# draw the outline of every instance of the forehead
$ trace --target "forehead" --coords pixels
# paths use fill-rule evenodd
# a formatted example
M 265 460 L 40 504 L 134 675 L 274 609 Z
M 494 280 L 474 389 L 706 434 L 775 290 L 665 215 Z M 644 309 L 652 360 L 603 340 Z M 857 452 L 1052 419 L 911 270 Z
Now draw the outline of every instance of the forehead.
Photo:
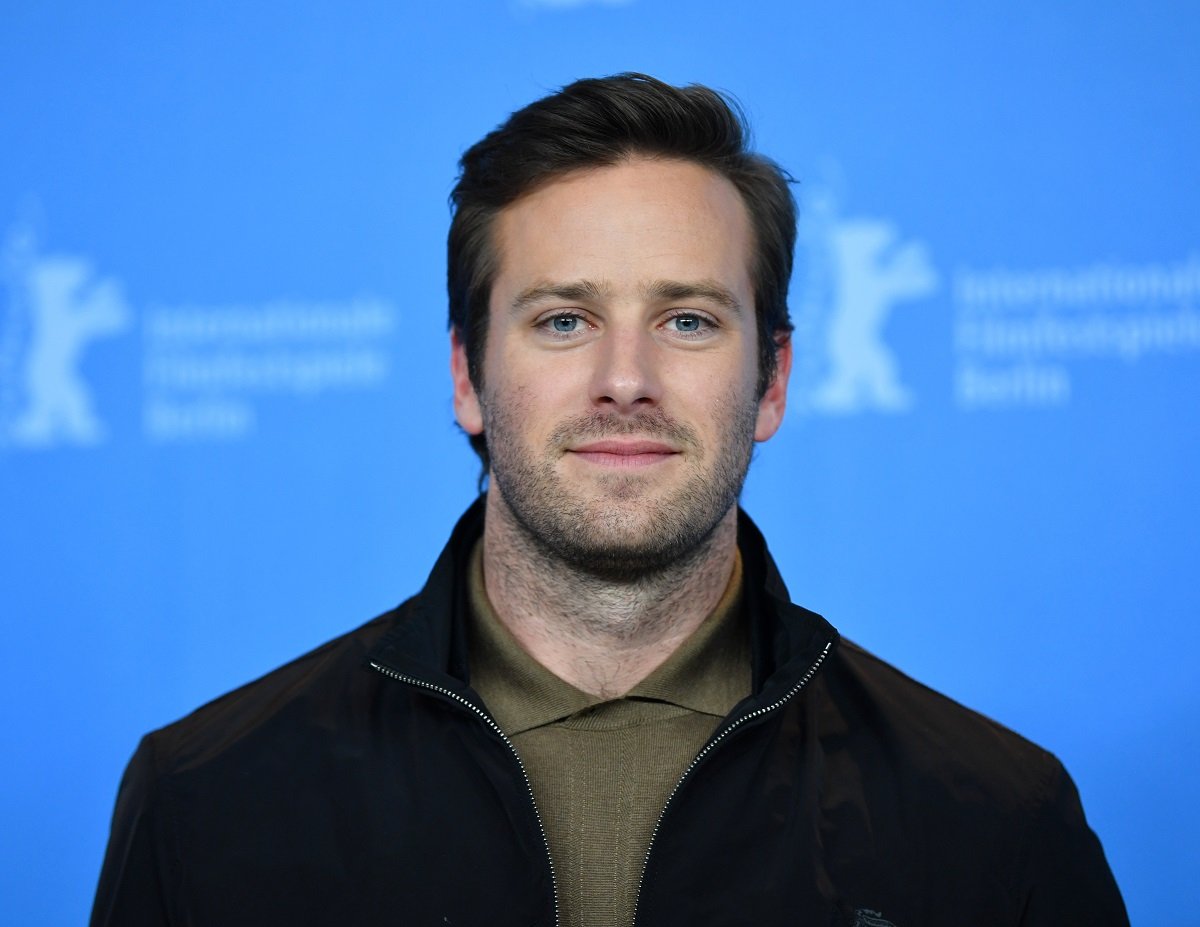
M 499 212 L 493 232 L 499 266 L 492 297 L 505 299 L 514 286 L 569 280 L 596 280 L 617 291 L 652 280 L 714 279 L 738 295 L 747 307 L 753 304 L 750 282 L 751 224 L 741 193 L 725 177 L 700 165 L 680 160 L 637 157 L 614 165 L 578 170 L 543 184 Z

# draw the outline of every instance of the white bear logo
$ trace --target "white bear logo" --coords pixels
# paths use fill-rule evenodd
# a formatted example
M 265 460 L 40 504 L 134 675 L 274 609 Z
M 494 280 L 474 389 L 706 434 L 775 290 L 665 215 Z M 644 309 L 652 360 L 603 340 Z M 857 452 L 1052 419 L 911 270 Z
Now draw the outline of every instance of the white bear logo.
M 14 444 L 30 447 L 47 447 L 62 443 L 93 444 L 102 440 L 106 431 L 94 411 L 90 390 L 80 375 L 80 361 L 87 346 L 94 340 L 120 332 L 128 326 L 132 315 L 115 280 L 97 277 L 87 261 L 73 257 L 56 256 L 40 258 L 27 254 L 16 266 L 10 265 L 12 297 L 10 321 L 24 314 L 29 328 L 26 349 L 15 378 L 24 403 L 9 423 L 7 438 Z
M 818 410 L 835 413 L 848 413 L 867 408 L 898 412 L 912 406 L 912 396 L 900 381 L 895 357 L 882 339 L 882 328 L 896 303 L 928 295 L 936 289 L 939 280 L 922 241 L 898 242 L 899 236 L 892 224 L 877 220 L 850 220 L 836 222 L 831 229 L 829 246 L 834 266 L 834 301 L 826 333 L 827 358 L 831 367 L 825 379 L 815 387 L 810 402 Z
M 913 394 L 902 382 L 896 358 L 883 336 L 887 321 L 898 304 L 928 296 L 939 287 L 939 278 L 924 242 L 903 239 L 893 223 L 882 218 L 842 217 L 835 183 L 817 182 L 808 188 L 802 200 L 797 253 L 797 301 L 794 307 L 796 365 L 793 370 L 793 399 L 798 410 L 837 415 L 869 411 L 898 412 L 912 408 Z M 824 172 L 838 179 L 836 164 L 829 164 Z

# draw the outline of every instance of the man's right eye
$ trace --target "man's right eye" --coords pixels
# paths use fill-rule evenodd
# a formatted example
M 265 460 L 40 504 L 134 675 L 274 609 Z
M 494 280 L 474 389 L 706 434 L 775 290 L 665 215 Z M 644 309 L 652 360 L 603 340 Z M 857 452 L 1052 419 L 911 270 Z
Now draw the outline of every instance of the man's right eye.
M 552 317 L 551 322 L 552 330 L 557 333 L 572 333 L 577 330 L 578 324 L 580 320 L 577 316 L 563 315 Z

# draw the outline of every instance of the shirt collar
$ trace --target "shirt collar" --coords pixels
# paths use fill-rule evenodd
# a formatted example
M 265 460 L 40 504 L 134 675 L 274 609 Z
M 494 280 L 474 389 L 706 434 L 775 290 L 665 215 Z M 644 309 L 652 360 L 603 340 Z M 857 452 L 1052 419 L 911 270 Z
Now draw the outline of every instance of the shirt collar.
M 482 564 L 482 541 L 472 551 L 468 568 L 469 632 L 470 662 L 473 688 L 485 694 L 488 707 L 503 730 L 512 735 L 558 721 L 608 700 L 586 693 L 556 676 L 527 653 L 497 617 L 487 597 Z M 723 596 L 704 622 L 667 660 L 631 690 L 624 698 L 664 702 L 720 718 L 726 716 L 737 702 L 750 693 L 751 679 L 749 642 L 742 609 L 742 565 L 740 552 Z

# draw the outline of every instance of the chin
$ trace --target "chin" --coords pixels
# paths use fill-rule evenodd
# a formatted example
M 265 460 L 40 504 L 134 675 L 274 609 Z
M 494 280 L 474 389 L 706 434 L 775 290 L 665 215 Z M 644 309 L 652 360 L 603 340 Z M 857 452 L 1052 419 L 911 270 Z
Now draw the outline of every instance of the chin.
M 614 511 L 611 498 L 606 500 L 608 507 L 603 513 L 575 512 L 576 517 L 560 520 L 553 526 L 543 524 L 536 532 L 536 540 L 548 554 L 569 564 L 579 571 L 610 579 L 631 580 L 703 555 L 722 517 L 711 518 L 679 517 L 684 513 L 663 510 L 661 506 L 647 505 L 645 500 L 631 500 L 631 508 L 618 507 Z

